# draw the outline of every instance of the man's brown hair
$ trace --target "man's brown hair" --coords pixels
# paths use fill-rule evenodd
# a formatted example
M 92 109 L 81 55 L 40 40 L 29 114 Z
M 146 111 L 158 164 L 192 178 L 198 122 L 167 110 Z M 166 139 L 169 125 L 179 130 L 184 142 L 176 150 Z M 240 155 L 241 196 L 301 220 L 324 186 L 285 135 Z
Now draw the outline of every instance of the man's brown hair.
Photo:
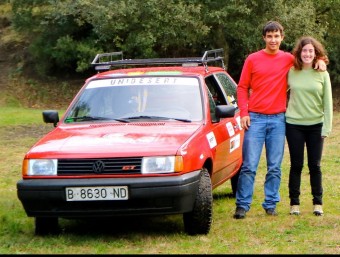
M 269 21 L 269 23 L 268 21 L 264 27 L 263 26 L 262 35 L 265 36 L 266 36 L 267 31 L 268 32 L 272 32 L 279 31 L 282 36 L 284 36 L 284 29 L 283 27 L 279 22 L 275 21 Z

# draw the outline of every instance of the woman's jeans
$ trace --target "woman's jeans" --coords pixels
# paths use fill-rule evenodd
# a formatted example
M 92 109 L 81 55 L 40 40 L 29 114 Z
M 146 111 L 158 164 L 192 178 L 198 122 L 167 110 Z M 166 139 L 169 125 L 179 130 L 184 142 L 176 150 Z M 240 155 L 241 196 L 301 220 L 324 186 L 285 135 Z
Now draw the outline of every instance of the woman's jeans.
M 299 199 L 300 193 L 301 178 L 304 162 L 304 147 L 306 144 L 309 171 L 310 177 L 311 193 L 313 197 L 313 204 L 322 205 L 322 195 L 323 195 L 321 167 L 320 167 L 323 145 L 324 139 L 321 137 L 322 123 L 308 126 L 298 125 L 294 125 L 286 123 L 286 136 L 290 154 L 290 160 L 291 164 L 288 184 L 289 188 L 290 205 L 299 205 L 300 203 Z
M 255 177 L 264 144 L 266 150 L 267 172 L 265 179 L 264 188 L 265 199 L 261 206 L 265 209 L 275 208 L 280 199 L 279 191 L 281 179 L 281 165 L 283 157 L 285 141 L 285 117 L 284 113 L 269 115 L 254 113 L 249 113 L 251 123 L 249 129 L 245 131 L 243 146 L 243 161 L 239 177 L 236 195 L 236 206 L 249 211 L 252 200 L 254 188 Z

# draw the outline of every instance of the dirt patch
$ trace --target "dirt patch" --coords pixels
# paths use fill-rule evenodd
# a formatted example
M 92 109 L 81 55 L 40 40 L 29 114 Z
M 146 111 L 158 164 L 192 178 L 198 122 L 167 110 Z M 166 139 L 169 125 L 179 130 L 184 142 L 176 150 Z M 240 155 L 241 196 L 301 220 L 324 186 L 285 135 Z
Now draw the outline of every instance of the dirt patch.
M 78 73 L 76 78 L 40 78 L 31 67 L 24 68 L 23 64 L 27 55 L 27 45 L 23 42 L 6 42 L 2 39 L 11 33 L 10 24 L 9 22 L 0 22 L 0 95 L 0 106 L 12 103 L 25 107 L 43 109 L 59 109 L 66 108 L 84 83 L 86 78 L 79 78 Z
M 42 138 L 46 134 L 54 129 L 53 125 L 49 124 L 45 124 L 47 125 L 27 125 L 9 126 L 1 127 L 0 129 L 1 139 L 6 140 L 10 140 L 20 138 L 26 138 L 26 137 L 38 139 Z

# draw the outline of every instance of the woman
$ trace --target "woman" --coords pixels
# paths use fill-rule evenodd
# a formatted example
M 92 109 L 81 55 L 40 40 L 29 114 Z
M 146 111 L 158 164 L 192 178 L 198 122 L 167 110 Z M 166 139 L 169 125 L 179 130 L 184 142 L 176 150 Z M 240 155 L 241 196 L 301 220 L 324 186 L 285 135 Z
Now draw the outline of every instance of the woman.
M 319 216 L 323 215 L 322 200 L 323 194 L 321 166 L 320 167 L 324 138 L 329 136 L 332 128 L 333 109 L 331 83 L 328 71 L 319 72 L 312 68 L 318 58 L 325 55 L 325 50 L 321 43 L 311 37 L 302 37 L 297 43 L 293 51 L 294 58 L 294 65 L 290 70 L 288 74 L 289 98 L 286 114 L 286 134 L 290 155 L 290 160 L 291 164 L 289 178 L 290 214 L 299 215 L 301 174 L 304 162 L 304 145 L 306 144 L 308 162 L 308 166 L 310 174 L 311 193 L 313 197 L 312 201 L 314 206 L 313 211 L 314 215 Z

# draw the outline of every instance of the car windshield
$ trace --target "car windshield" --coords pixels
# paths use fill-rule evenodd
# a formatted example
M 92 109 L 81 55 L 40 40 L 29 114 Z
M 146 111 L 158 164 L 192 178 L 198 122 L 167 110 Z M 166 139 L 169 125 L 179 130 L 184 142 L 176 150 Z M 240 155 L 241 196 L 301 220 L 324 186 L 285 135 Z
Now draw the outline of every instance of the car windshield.
M 197 78 L 173 76 L 175 77 L 133 77 L 102 79 L 90 81 L 75 102 L 66 116 L 65 123 L 76 122 L 106 120 L 114 120 L 120 122 L 130 122 L 142 119 L 153 120 L 177 120 L 185 122 L 198 121 L 202 121 L 202 103 L 199 83 Z

